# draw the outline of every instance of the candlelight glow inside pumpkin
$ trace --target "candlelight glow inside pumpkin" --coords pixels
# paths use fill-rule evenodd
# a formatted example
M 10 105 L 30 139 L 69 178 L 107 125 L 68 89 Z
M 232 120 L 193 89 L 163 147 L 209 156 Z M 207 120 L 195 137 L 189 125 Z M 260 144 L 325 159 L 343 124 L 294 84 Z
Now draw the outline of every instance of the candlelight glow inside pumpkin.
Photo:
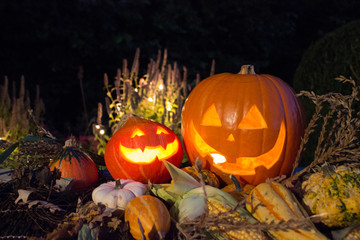
M 131 148 L 124 146 L 121 142 L 119 147 L 122 154 L 123 154 L 127 161 L 138 163 L 149 163 L 153 162 L 157 158 L 160 160 L 169 158 L 177 153 L 179 149 L 179 143 L 175 137 L 173 142 L 168 143 L 162 142 L 160 143 L 164 145 L 157 145 L 151 146 L 147 145 L 143 145 L 137 148 Z M 130 137 L 133 138 L 145 136 L 144 132 L 137 128 L 136 128 Z M 158 126 L 156 130 L 156 135 L 164 134 L 168 134 L 170 133 L 163 128 Z
M 192 91 L 185 102 L 182 114 L 182 134 L 187 155 L 192 164 L 198 156 L 204 162 L 204 168 L 211 170 L 227 183 L 231 183 L 229 176 L 231 174 L 237 177 L 240 181 L 256 185 L 270 178 L 290 173 L 304 130 L 304 120 L 300 106 L 295 94 L 289 86 L 280 79 L 270 75 L 259 75 L 247 66 L 238 74 L 225 73 L 214 75 L 200 82 Z
M 162 124 L 133 115 L 129 115 L 124 123 L 114 134 L 110 139 L 106 146 L 104 156 L 106 165 L 110 173 L 114 179 L 130 179 L 147 184 L 149 180 L 153 183 L 163 183 L 170 180 L 170 176 L 162 161 L 167 161 L 179 167 L 182 161 L 183 151 L 180 140 L 173 131 Z
M 223 172 L 228 174 L 251 175 L 255 175 L 255 167 L 263 166 L 269 169 L 278 161 L 281 156 L 286 138 L 286 134 L 284 122 L 282 121 L 277 139 L 273 147 L 268 151 L 258 156 L 250 157 L 237 157 L 235 163 L 227 162 L 226 157 L 207 144 L 201 136 L 197 131 L 195 127 L 193 122 L 191 122 L 191 132 L 189 133 L 193 138 L 195 143 L 195 147 L 198 153 L 203 157 L 209 154 L 213 158 L 214 166 L 219 169 Z M 227 141 L 231 142 L 235 141 L 233 134 L 230 133 L 226 139 Z M 242 124 L 240 122 L 239 126 Z

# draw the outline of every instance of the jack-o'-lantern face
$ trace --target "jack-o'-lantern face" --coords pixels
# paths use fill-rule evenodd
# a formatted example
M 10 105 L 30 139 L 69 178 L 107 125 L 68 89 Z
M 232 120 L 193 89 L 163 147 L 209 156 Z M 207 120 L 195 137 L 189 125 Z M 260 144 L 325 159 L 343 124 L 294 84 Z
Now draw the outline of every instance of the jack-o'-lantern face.
M 104 157 L 107 168 L 114 179 L 130 179 L 145 183 L 149 181 L 153 183 L 162 183 L 166 182 L 171 178 L 162 161 L 167 161 L 179 167 L 182 161 L 183 154 L 183 150 L 179 139 L 174 132 L 162 124 L 133 115 L 129 115 L 124 125 L 116 131 L 107 144 L 105 149 L 105 153 Z
M 119 143 L 119 151 L 127 161 L 137 163 L 144 163 L 144 164 L 153 162 L 156 158 L 160 160 L 168 159 L 174 155 L 179 151 L 179 143 L 177 138 L 169 133 L 166 129 L 160 126 L 154 127 L 141 130 L 140 128 L 136 128 L 131 131 L 128 136 L 131 141 L 125 141 Z
M 289 173 L 291 171 L 304 129 L 304 123 L 301 109 L 295 95 L 290 87 L 280 79 L 269 75 L 223 73 L 212 76 L 202 81 L 192 90 L 185 103 L 182 113 L 182 134 L 187 155 L 192 164 L 198 156 L 203 162 L 205 167 L 214 172 L 227 183 L 231 183 L 229 173 L 242 180 L 255 185 L 266 180 L 267 178 Z
M 257 107 L 254 104 L 240 121 L 239 123 L 233 118 L 226 121 L 229 127 L 224 127 L 222 122 L 217 112 L 214 103 L 205 112 L 201 120 L 200 127 L 200 131 L 206 131 L 210 130 L 217 133 L 215 139 L 205 133 L 203 138 L 196 128 L 193 121 L 190 122 L 190 134 L 193 138 L 195 144 L 195 148 L 202 158 L 208 157 L 209 154 L 212 159 L 214 167 L 220 169 L 223 173 L 242 175 L 255 175 L 255 167 L 263 166 L 269 169 L 278 161 L 282 154 L 286 136 L 284 121 L 281 121 L 278 131 L 273 130 L 269 130 L 266 121 Z M 276 139 L 272 147 L 259 155 L 253 155 L 250 151 L 248 156 L 243 155 L 253 144 L 257 144 L 255 140 L 249 141 L 250 137 L 254 134 L 263 134 L 264 131 L 269 131 L 278 132 Z

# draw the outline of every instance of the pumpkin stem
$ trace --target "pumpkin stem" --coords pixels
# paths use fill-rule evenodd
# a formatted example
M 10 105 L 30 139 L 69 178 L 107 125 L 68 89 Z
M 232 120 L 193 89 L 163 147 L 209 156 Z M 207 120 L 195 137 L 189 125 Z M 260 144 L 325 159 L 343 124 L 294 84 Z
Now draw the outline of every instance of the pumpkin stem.
M 114 133 L 119 129 L 123 127 L 131 117 L 137 117 L 139 116 L 129 113 L 126 114 L 120 118 L 120 120 L 117 124 L 114 130 L 113 129 L 113 133 Z
M 230 178 L 233 182 L 235 186 L 235 188 L 234 192 L 242 192 L 243 190 L 241 186 L 239 181 L 238 180 L 234 175 L 230 174 Z
M 67 140 L 65 141 L 64 148 L 71 147 L 77 147 L 78 145 L 78 143 L 75 137 L 73 136 L 72 136 Z
M 139 218 L 137 218 L 139 227 L 140 229 L 141 236 L 141 240 L 142 240 L 146 239 L 145 235 L 145 231 Z
M 239 73 L 240 74 L 256 74 L 254 68 L 254 66 L 252 65 L 242 65 L 241 69 Z
M 120 179 L 116 179 L 115 182 L 115 189 L 122 189 L 122 185 L 121 184 Z
M 323 177 L 330 176 L 334 174 L 335 172 L 335 166 L 327 164 L 326 162 L 325 164 L 321 166 L 323 173 Z
M 164 231 L 157 231 L 158 235 L 160 240 L 164 240 L 166 235 L 165 235 Z
M 195 166 L 195 168 L 199 173 L 200 175 L 200 173 L 203 168 L 203 163 L 202 161 L 198 156 L 195 161 L 194 168 Z

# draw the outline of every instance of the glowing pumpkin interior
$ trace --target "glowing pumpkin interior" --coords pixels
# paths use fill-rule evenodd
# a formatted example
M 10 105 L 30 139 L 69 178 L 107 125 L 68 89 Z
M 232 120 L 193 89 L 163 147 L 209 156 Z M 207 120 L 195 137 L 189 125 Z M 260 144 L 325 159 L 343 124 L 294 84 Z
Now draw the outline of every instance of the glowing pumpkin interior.
M 215 172 L 224 182 L 231 184 L 229 174 L 233 175 L 241 181 L 255 185 L 277 176 L 290 174 L 293 166 L 304 130 L 304 120 L 301 107 L 292 88 L 279 78 L 266 74 L 255 74 L 252 66 L 243 66 L 239 74 L 223 73 L 213 75 L 199 82 L 189 95 L 183 107 L 181 119 L 182 123 L 181 130 L 185 148 L 189 161 L 194 164 L 196 158 L 200 158 L 203 162 L 205 168 Z
M 120 154 L 124 157 L 124 159 L 130 162 L 140 164 L 148 164 L 154 162 L 156 159 L 161 160 L 167 159 L 171 157 L 176 154 L 179 150 L 180 145 L 178 139 L 171 134 L 164 128 L 160 126 L 156 125 L 152 126 L 148 126 L 143 129 L 139 127 L 134 128 L 126 134 L 124 135 L 123 139 L 129 139 L 120 142 L 119 146 L 119 150 Z
M 213 104 L 204 112 L 200 122 L 200 128 L 205 129 L 200 135 L 192 120 L 190 123 L 190 135 L 193 140 L 196 150 L 202 158 L 211 156 L 214 166 L 223 172 L 228 174 L 249 175 L 254 175 L 256 167 L 263 166 L 269 170 L 281 157 L 285 143 L 286 135 L 286 130 L 284 120 L 282 120 L 278 129 L 269 129 L 268 125 L 261 112 L 256 105 L 252 105 L 240 121 L 235 117 L 229 117 L 222 120 L 216 110 L 215 104 Z M 241 136 L 246 136 L 246 134 L 252 131 L 256 134 L 263 134 L 263 130 L 277 132 L 277 136 L 273 142 L 273 146 L 265 152 L 254 156 L 240 156 L 243 151 L 242 146 L 246 148 L 245 140 L 235 139 L 240 136 L 239 131 L 242 131 Z M 212 133 L 215 127 L 219 129 L 217 141 L 218 148 L 209 144 L 213 138 L 205 128 L 212 128 Z M 251 132 L 248 139 L 249 144 L 256 144 L 251 139 Z M 238 148 L 238 152 L 233 150 Z

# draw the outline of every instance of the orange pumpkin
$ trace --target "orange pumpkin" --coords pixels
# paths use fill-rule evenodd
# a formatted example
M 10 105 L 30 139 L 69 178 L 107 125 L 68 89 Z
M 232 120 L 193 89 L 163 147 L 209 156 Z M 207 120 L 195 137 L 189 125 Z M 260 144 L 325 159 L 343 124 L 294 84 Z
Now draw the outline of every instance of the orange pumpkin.
M 257 75 L 253 70 L 253 66 L 243 66 L 239 74 L 224 73 L 211 76 L 200 82 L 192 91 L 185 102 L 182 114 L 182 134 L 187 155 L 191 163 L 198 157 L 203 161 L 204 168 L 210 169 L 228 184 L 232 183 L 228 175 L 232 174 L 242 181 L 255 185 L 263 182 L 268 178 L 290 173 L 304 132 L 304 117 L 299 103 L 291 87 L 279 78 L 269 75 Z
M 250 184 L 246 184 L 242 186 L 241 185 L 241 184 L 231 173 L 230 177 L 233 182 L 232 184 L 227 185 L 220 189 L 228 193 L 239 202 L 242 202 L 247 197 L 254 187 L 254 186 Z
M 149 195 L 143 195 L 135 198 L 130 201 L 127 205 L 125 209 L 124 217 L 125 221 L 129 223 L 130 231 L 131 235 L 137 240 L 142 240 L 142 228 L 144 236 L 147 240 L 154 239 L 163 239 L 170 229 L 171 225 L 171 220 L 169 212 L 167 208 L 163 202 L 157 198 Z
M 144 119 L 134 115 L 129 115 L 124 125 L 116 131 L 110 139 L 105 148 L 105 152 L 104 157 L 107 168 L 114 179 L 130 179 L 147 184 L 149 179 L 153 183 L 163 183 L 170 180 L 170 175 L 162 161 L 167 161 L 179 167 L 182 161 L 183 153 L 181 142 L 174 132 L 165 126 L 161 124 L 151 120 Z
M 215 174 L 210 171 L 206 169 L 201 169 L 200 173 L 203 179 L 205 184 L 208 185 L 218 188 L 220 187 L 220 183 L 219 180 Z M 190 175 L 196 180 L 200 182 L 199 172 L 192 166 L 188 166 L 181 169 Z
M 71 178 L 76 179 L 72 185 L 71 190 L 84 190 L 90 187 L 96 183 L 98 179 L 98 170 L 96 165 L 90 156 L 80 150 L 76 141 L 73 137 L 65 141 L 64 149 L 58 154 L 58 156 L 51 160 L 50 165 L 50 170 L 53 171 L 56 167 L 61 173 L 61 178 Z

